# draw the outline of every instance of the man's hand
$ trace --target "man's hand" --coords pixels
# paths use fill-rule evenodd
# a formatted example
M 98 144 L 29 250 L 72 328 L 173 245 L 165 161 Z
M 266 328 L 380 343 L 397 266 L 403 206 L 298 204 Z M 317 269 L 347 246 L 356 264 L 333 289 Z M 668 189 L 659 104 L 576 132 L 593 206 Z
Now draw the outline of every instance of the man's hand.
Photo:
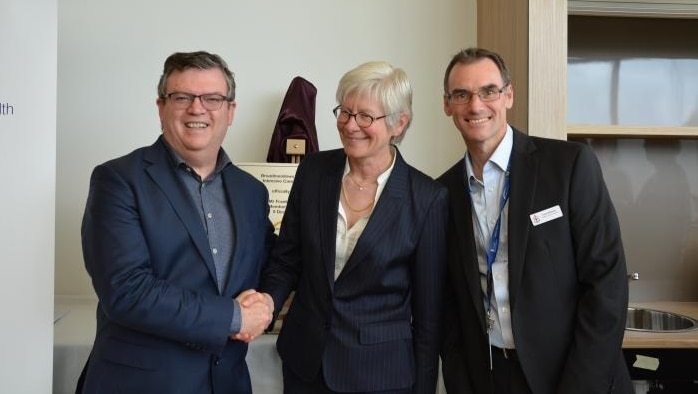
M 274 307 L 274 302 L 270 295 L 266 293 L 259 293 L 252 289 L 240 293 L 236 299 L 240 305 L 242 314 L 241 319 L 242 323 L 240 332 L 231 336 L 231 339 L 240 340 L 249 343 L 264 332 L 264 330 L 271 323 Z

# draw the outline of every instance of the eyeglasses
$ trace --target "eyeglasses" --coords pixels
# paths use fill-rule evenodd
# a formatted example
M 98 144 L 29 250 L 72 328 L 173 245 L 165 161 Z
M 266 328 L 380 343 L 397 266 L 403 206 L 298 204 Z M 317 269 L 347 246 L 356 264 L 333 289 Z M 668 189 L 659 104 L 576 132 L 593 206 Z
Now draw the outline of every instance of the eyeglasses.
M 220 109 L 225 102 L 231 101 L 223 95 L 212 93 L 210 94 L 196 95 L 188 93 L 176 92 L 175 93 L 166 94 L 166 98 L 170 100 L 174 107 L 180 109 L 185 109 L 190 107 L 196 98 L 199 98 L 203 108 L 209 111 L 215 111 Z
M 342 109 L 341 105 L 336 107 L 332 110 L 338 122 L 343 124 L 348 122 L 353 116 L 357 125 L 362 128 L 366 128 L 372 125 L 374 121 L 390 116 L 390 114 L 375 117 L 371 115 L 361 112 L 354 114 L 344 109 Z
M 482 88 L 475 92 L 471 92 L 463 89 L 457 89 L 450 93 L 446 94 L 446 97 L 452 104 L 461 105 L 469 103 L 474 95 L 477 95 L 483 103 L 498 100 L 501 94 L 509 85 L 507 82 L 502 88 L 490 87 Z

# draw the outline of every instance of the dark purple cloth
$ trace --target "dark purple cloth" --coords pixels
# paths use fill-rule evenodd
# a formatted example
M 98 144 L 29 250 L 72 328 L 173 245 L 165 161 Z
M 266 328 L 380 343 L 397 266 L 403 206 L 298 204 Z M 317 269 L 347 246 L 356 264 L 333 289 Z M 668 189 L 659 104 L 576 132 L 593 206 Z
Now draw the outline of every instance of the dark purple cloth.
M 317 89 L 313 84 L 298 75 L 291 82 L 284 99 L 271 139 L 266 162 L 291 162 L 291 155 L 286 155 L 286 139 L 302 139 L 306 141 L 305 148 L 305 155 L 319 150 L 315 120 L 315 106 Z

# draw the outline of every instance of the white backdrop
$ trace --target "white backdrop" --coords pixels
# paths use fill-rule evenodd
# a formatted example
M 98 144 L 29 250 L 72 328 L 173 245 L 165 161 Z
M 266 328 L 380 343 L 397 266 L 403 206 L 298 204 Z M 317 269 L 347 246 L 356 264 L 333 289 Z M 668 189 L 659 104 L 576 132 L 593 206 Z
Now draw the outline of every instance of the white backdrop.
M 137 1 L 133 0 L 103 1 L 61 0 L 58 12 L 58 102 L 56 295 L 92 295 L 92 289 L 83 267 L 79 231 L 91 170 L 97 164 L 153 142 L 160 133 L 155 103 L 156 87 L 164 59 L 174 51 L 208 50 L 222 55 L 235 73 L 238 85 L 236 117 L 224 145 L 234 162 L 265 162 L 271 134 L 284 96 L 293 77 L 300 75 L 318 87 L 316 117 L 320 150 L 341 147 L 332 114 L 336 85 L 342 74 L 360 63 L 371 60 L 386 60 L 404 69 L 413 82 L 415 118 L 400 148 L 407 161 L 435 177 L 463 154 L 463 144 L 457 131 L 443 113 L 441 100 L 443 72 L 451 56 L 460 49 L 475 44 L 475 0 L 375 0 L 371 1 L 281 0 L 240 1 L 224 0 L 202 0 L 194 3 L 177 0 Z
M 51 389 L 52 345 L 53 324 L 54 216 L 56 139 L 56 0 L 0 0 L 0 154 L 0 167 L 3 173 L 0 197 L 0 306 L 1 321 L 0 332 L 0 391 L 4 393 L 23 394 L 49 393 Z

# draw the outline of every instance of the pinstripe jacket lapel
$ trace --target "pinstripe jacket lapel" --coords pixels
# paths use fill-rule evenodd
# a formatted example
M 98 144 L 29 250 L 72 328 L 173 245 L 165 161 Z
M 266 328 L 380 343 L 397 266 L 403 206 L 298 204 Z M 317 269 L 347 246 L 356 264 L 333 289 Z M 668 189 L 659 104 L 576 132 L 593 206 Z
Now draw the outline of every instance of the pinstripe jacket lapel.
M 322 223 L 321 221 L 319 235 L 322 248 L 322 253 L 321 257 L 325 264 L 327 278 L 330 290 L 334 288 L 334 267 L 336 255 L 336 246 L 337 212 L 341 187 L 341 181 L 344 165 L 346 158 L 343 151 L 337 149 L 337 153 L 332 159 L 332 163 L 328 166 L 319 186 L 321 190 L 320 194 L 319 209 L 321 213 Z
M 396 158 L 394 167 L 382 193 L 366 226 L 362 234 L 358 240 L 353 252 L 346 264 L 342 273 L 347 273 L 356 267 L 358 263 L 362 261 L 367 253 L 373 248 L 380 247 L 381 239 L 383 234 L 388 234 L 396 229 L 391 229 L 391 226 L 400 214 L 403 203 L 408 190 L 408 169 L 406 164 L 396 149 Z

